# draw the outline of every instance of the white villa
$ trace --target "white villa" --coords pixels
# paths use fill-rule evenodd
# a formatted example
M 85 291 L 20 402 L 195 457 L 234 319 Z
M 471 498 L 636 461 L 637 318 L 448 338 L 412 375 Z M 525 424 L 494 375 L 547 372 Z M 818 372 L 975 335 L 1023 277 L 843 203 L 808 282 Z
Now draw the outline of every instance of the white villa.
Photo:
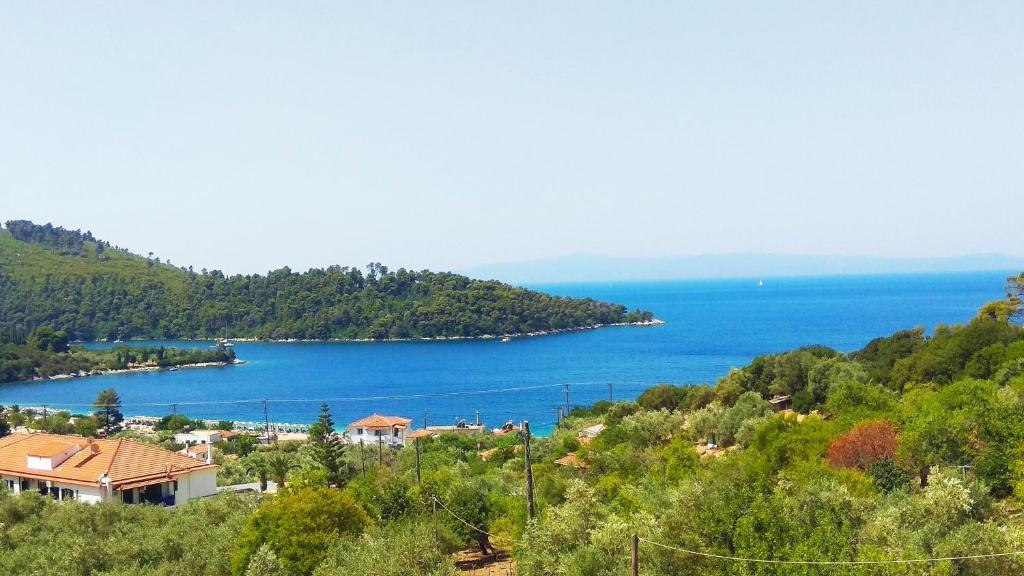
M 395 416 L 383 416 L 374 414 L 350 424 L 346 428 L 346 433 L 351 443 L 356 444 L 362 443 L 372 445 L 380 443 L 392 446 L 405 446 L 406 434 L 412 423 L 411 419 Z
M 214 444 L 222 441 L 223 432 L 219 430 L 197 430 L 189 432 L 179 432 L 174 435 L 174 443 L 181 444 L 187 447 L 190 446 Z
M 217 466 L 151 445 L 127 439 L 107 440 L 39 433 L 35 434 L 14 434 L 0 439 L 0 481 L 12 493 L 34 490 L 58 500 L 76 500 L 89 503 L 111 502 L 160 504 L 171 506 L 183 504 L 190 500 L 216 494 Z

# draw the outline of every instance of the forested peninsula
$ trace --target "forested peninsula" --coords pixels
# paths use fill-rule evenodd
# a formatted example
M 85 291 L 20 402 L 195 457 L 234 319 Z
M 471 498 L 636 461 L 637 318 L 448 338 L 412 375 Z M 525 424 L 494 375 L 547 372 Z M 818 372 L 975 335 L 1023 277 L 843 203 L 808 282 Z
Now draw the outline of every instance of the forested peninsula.
M 232 338 L 326 340 L 367 340 L 457 338 L 546 333 L 618 324 L 652 323 L 652 313 L 587 299 L 558 297 L 493 281 L 477 280 L 451 273 L 389 269 L 375 262 L 364 271 L 351 267 L 334 266 L 297 273 L 286 267 L 263 275 L 225 275 L 217 270 L 196 272 L 150 256 L 139 256 L 81 231 L 12 219 L 0 233 L 0 328 L 6 341 L 23 341 L 34 328 L 47 325 L 75 340 Z
M 44 326 L 34 330 L 23 340 L 6 341 L 0 338 L 0 383 L 20 381 L 67 378 L 101 374 L 168 369 L 180 367 L 198 367 L 225 366 L 238 363 L 233 347 L 221 344 L 206 350 L 157 347 L 131 347 L 124 345 L 104 350 L 88 350 L 81 346 L 72 346 L 66 333 Z

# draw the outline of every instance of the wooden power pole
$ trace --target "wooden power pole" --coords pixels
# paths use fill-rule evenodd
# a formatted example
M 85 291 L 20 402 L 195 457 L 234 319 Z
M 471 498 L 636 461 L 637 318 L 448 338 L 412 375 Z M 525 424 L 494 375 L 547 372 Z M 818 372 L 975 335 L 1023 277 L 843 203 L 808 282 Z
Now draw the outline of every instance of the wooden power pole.
M 639 576 L 639 538 L 637 534 L 633 534 L 631 540 L 632 548 L 631 552 L 632 576 Z
M 529 421 L 523 421 L 522 426 L 524 438 L 524 450 L 525 466 L 526 486 L 527 504 L 528 520 L 534 519 L 535 515 L 534 493 L 532 468 L 531 449 L 530 444 L 531 438 L 529 425 Z
M 421 478 L 420 455 L 420 440 L 418 437 L 415 439 L 416 461 L 416 474 L 417 484 L 421 483 Z

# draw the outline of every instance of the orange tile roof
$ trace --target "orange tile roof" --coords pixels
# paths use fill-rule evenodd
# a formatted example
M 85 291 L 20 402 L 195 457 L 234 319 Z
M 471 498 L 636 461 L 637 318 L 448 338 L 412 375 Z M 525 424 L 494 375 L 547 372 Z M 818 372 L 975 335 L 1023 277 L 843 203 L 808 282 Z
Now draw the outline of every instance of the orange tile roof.
M 193 454 L 206 454 L 209 448 L 208 445 L 204 445 L 200 444 L 200 445 L 189 446 L 186 451 Z
M 116 489 L 120 489 L 124 484 L 161 478 L 173 478 L 201 469 L 214 468 L 215 466 L 163 448 L 128 439 L 98 439 L 92 441 L 93 450 L 84 437 L 41 434 L 15 434 L 0 439 L 0 474 L 94 486 L 98 484 L 101 476 L 107 475 Z M 53 470 L 37 470 L 27 468 L 27 456 L 43 451 L 56 444 L 83 446 L 80 450 Z
M 434 432 L 424 429 L 420 429 L 412 432 L 406 435 L 406 439 L 413 439 L 429 437 L 433 436 Z
M 370 416 L 349 424 L 349 428 L 387 429 L 396 428 L 406 428 L 412 423 L 411 419 L 395 416 L 383 416 L 376 414 Z
M 51 442 L 32 449 L 28 454 L 30 456 L 49 458 L 60 454 L 75 446 L 81 446 L 81 444 L 77 442 L 65 442 Z

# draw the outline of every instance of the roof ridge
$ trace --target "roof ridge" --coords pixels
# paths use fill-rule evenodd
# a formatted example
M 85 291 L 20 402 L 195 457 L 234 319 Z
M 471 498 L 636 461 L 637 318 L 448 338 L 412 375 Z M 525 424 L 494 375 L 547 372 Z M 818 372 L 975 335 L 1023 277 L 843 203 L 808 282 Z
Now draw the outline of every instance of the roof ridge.
M 105 475 L 109 477 L 111 468 L 112 468 L 122 445 L 124 438 L 117 438 L 117 444 L 112 455 L 107 467 L 105 471 Z

